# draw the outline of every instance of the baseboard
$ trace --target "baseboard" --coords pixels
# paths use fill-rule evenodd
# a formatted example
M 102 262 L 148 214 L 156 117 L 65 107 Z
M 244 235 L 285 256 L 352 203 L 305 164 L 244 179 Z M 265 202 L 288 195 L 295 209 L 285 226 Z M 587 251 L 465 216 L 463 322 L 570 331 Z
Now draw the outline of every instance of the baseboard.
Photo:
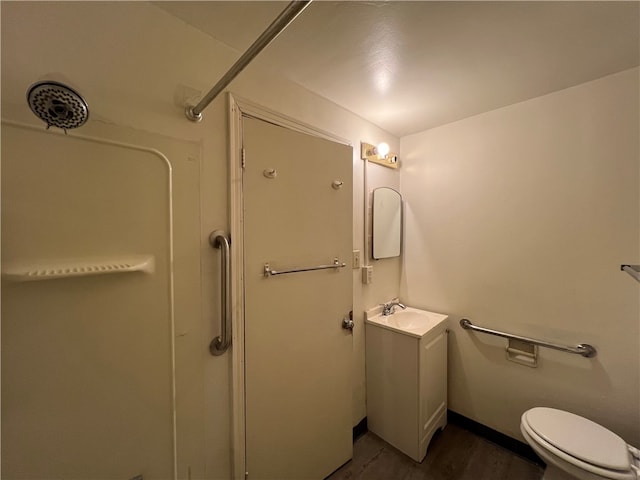
M 545 464 L 542 460 L 529 445 L 473 420 L 451 410 L 447 410 L 447 419 L 448 423 L 454 424 L 488 440 L 489 441 L 518 455 L 544 468 Z M 369 431 L 368 430 L 366 415 L 358 424 L 353 427 L 353 442 Z
M 529 445 L 493 429 L 451 410 L 447 410 L 448 422 L 461 427 L 494 443 L 526 459 L 543 467 L 546 465 L 544 463 Z
M 367 433 L 368 429 L 367 424 L 367 417 L 365 416 L 358 424 L 353 427 L 353 441 L 355 442 L 358 438 L 366 433 Z

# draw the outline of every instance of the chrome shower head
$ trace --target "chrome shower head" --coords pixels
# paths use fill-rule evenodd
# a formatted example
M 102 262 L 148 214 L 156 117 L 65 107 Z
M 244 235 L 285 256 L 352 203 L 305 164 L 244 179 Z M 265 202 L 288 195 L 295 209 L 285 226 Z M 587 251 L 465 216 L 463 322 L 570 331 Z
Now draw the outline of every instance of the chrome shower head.
M 34 84 L 30 87 L 27 93 L 27 99 L 29 106 L 35 115 L 47 123 L 47 128 L 54 126 L 65 130 L 80 127 L 87 121 L 89 114 L 89 110 L 88 105 L 81 95 L 73 89 L 61 83 L 53 81 L 42 81 Z

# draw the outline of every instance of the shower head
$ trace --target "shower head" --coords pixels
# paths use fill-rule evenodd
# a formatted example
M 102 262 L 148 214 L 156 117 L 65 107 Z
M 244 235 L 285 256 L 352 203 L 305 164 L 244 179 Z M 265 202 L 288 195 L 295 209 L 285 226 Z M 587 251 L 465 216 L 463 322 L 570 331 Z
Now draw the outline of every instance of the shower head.
M 61 83 L 48 80 L 35 83 L 29 89 L 27 93 L 27 99 L 29 106 L 35 115 L 47 123 L 47 128 L 54 126 L 65 130 L 80 127 L 87 121 L 89 114 L 89 110 L 88 105 L 81 95 L 73 89 Z

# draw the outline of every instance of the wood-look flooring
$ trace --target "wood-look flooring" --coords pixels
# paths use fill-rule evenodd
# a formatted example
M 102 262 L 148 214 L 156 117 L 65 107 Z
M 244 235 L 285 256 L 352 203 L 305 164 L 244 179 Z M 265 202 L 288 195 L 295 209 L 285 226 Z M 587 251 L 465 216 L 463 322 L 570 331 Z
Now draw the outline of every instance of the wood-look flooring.
M 456 425 L 449 424 L 432 439 L 426 458 L 420 464 L 414 461 L 369 431 L 357 439 L 354 445 L 354 458 L 327 478 L 327 480 L 540 480 L 544 474 L 542 467 Z

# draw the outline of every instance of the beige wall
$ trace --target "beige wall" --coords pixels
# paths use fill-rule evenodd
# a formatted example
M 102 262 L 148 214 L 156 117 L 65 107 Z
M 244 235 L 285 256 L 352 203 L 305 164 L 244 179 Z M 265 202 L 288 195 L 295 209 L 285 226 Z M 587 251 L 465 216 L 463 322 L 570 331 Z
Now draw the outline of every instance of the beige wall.
M 196 475 L 199 471 L 211 478 L 225 478 L 230 470 L 229 391 L 229 355 L 214 358 L 205 353 L 209 341 L 218 334 L 217 317 L 219 309 L 212 292 L 215 286 L 217 253 L 208 246 L 207 238 L 211 230 L 228 227 L 227 154 L 227 115 L 224 94 L 215 100 L 204 113 L 204 121 L 198 125 L 187 121 L 182 112 L 185 98 L 199 99 L 237 58 L 239 53 L 194 29 L 151 4 L 139 2 L 46 2 L 40 3 L 2 2 L 2 118 L 36 124 L 40 122 L 29 112 L 24 99 L 28 86 L 38 80 L 50 77 L 68 81 L 86 97 L 91 109 L 90 122 L 77 133 L 151 146 L 160 135 L 169 143 L 194 142 L 200 145 L 200 185 L 182 185 L 181 188 L 200 188 L 201 230 L 185 234 L 199 243 L 200 276 L 186 273 L 176 285 L 176 302 L 199 305 L 198 316 L 182 319 L 192 340 L 192 356 L 184 359 L 184 370 L 178 372 L 178 398 L 194 405 L 192 423 L 204 425 L 204 444 L 190 460 Z M 354 212 L 353 247 L 364 252 L 363 213 L 363 163 L 359 156 L 359 141 L 388 142 L 396 152 L 400 146 L 397 138 L 355 115 L 278 76 L 277 72 L 262 71 L 252 64 L 232 83 L 229 90 L 242 97 L 347 139 L 354 145 Z M 390 260 L 378 269 L 372 286 L 362 286 L 360 272 L 354 270 L 354 312 L 356 316 L 354 335 L 354 378 L 353 423 L 357 423 L 365 414 L 364 381 L 364 328 L 361 311 L 398 294 L 399 260 Z M 392 182 L 389 186 L 397 186 L 397 173 L 374 173 L 378 166 L 370 168 L 371 184 Z M 176 211 L 176 222 L 193 213 Z M 277 42 L 268 48 L 277 48 Z
M 518 439 L 521 412 L 538 404 L 569 410 L 588 417 L 617 432 L 629 442 L 640 443 L 639 362 L 639 285 L 619 268 L 622 263 L 640 264 L 639 147 L 639 73 L 638 68 L 403 138 L 401 142 L 402 161 L 401 188 L 407 204 L 404 271 L 401 292 L 404 300 L 413 305 L 451 314 L 449 385 L 449 408 Z M 547 349 L 539 351 L 539 367 L 535 369 L 505 361 L 505 339 L 463 331 L 457 323 L 463 316 L 480 325 L 567 344 L 590 343 L 598 348 L 598 358 L 591 359 Z
M 376 188 L 384 186 L 393 188 L 399 191 L 400 176 L 399 171 L 360 160 L 354 160 L 357 164 L 354 171 L 354 245 L 359 245 L 361 252 L 368 252 L 360 256 L 362 265 L 368 264 L 373 267 L 373 282 L 367 286 L 361 283 L 362 273 L 354 269 L 354 317 L 358 325 L 354 331 L 354 394 L 355 400 L 354 425 L 366 416 L 365 352 L 364 315 L 365 311 L 399 296 L 401 265 L 401 257 L 376 260 L 371 257 L 372 225 L 371 192 Z M 379 143 L 377 139 L 362 140 L 371 143 Z M 391 145 L 392 151 L 397 152 L 397 145 Z M 367 233 L 364 237 L 365 214 Z M 359 157 L 359 145 L 357 149 Z

